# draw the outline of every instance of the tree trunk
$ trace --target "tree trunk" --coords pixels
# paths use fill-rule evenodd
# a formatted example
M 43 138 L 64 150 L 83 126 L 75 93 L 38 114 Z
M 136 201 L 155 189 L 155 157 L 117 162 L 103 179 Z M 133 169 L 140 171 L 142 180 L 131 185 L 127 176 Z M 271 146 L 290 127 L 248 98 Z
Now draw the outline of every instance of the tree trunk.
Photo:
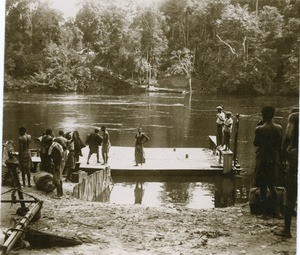
M 151 75 L 152 77 L 151 70 L 152 68 L 150 62 L 149 65 L 149 74 L 148 83 L 148 87 L 150 87 L 151 83 Z
M 189 89 L 191 95 L 192 93 L 192 79 L 193 78 L 189 77 Z
M 189 77 L 189 93 L 190 91 L 189 96 L 189 107 L 191 108 L 192 94 L 192 79 L 193 78 Z

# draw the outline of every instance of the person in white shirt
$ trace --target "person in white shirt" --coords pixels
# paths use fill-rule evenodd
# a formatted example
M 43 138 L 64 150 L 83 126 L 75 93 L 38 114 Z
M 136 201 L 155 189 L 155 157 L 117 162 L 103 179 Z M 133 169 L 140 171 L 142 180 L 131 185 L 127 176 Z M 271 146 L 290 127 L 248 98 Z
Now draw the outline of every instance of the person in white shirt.
M 233 121 L 231 117 L 232 113 L 230 112 L 226 112 L 225 115 L 225 119 L 223 127 L 223 147 L 225 144 L 225 149 L 223 150 L 229 150 L 230 143 L 230 139 L 232 131 Z
M 222 145 L 223 137 L 223 131 L 222 133 L 223 126 L 225 119 L 225 115 L 223 111 L 222 112 L 223 108 L 222 106 L 218 106 L 217 108 L 217 112 L 216 117 L 217 117 L 216 121 L 217 125 L 217 133 L 216 140 L 217 146 L 218 146 Z

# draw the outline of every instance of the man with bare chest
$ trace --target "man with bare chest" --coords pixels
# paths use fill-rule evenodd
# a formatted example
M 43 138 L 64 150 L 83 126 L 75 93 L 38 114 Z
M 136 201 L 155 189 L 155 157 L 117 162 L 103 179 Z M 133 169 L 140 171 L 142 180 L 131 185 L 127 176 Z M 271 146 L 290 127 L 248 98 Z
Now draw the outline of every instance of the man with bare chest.
M 279 217 L 278 199 L 277 194 L 275 188 L 275 176 L 276 170 L 279 164 L 281 159 L 282 147 L 282 127 L 272 121 L 275 114 L 275 108 L 271 106 L 265 106 L 262 110 L 262 116 L 264 124 L 257 127 L 255 131 L 255 136 L 253 144 L 257 147 L 256 156 L 256 176 L 255 180 L 256 184 L 260 189 L 260 193 L 262 205 L 262 217 L 266 219 L 267 207 L 267 188 L 269 188 L 274 205 L 275 209 L 275 216 Z

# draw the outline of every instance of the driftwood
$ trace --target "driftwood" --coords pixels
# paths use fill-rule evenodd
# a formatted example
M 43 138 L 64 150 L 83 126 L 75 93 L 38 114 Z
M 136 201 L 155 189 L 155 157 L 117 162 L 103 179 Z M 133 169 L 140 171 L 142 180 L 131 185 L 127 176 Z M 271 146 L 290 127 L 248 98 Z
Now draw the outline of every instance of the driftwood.
M 73 196 L 80 199 L 88 201 L 96 201 L 99 196 L 105 192 L 109 186 L 111 182 L 111 176 L 110 169 L 111 168 L 107 167 L 105 169 L 99 170 L 88 176 L 84 178 L 83 178 L 82 182 L 76 185 L 73 190 Z

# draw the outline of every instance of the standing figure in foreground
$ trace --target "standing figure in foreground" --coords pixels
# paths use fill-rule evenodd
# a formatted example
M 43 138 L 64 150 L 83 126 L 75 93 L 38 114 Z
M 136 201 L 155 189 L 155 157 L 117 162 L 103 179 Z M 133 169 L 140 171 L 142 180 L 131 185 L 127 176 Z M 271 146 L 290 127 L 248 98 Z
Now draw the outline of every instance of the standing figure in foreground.
M 102 139 L 100 135 L 99 134 L 99 130 L 100 129 L 96 128 L 93 133 L 90 133 L 87 138 L 85 143 L 89 145 L 89 152 L 87 160 L 87 164 L 89 164 L 89 161 L 92 154 L 96 153 L 97 161 L 97 163 L 100 163 L 99 158 L 99 146 L 101 145 L 102 141 Z
M 223 111 L 221 110 L 223 109 L 222 106 L 218 106 L 217 109 L 216 119 L 217 129 L 217 133 L 216 140 L 217 146 L 221 146 L 222 144 L 223 138 L 223 134 L 222 132 L 223 126 L 225 119 L 225 115 Z
M 53 174 L 53 170 L 51 166 L 51 160 L 48 154 L 49 145 L 49 141 L 53 139 L 54 136 L 51 129 L 47 129 L 45 133 L 45 134 L 42 135 L 41 140 L 40 159 L 41 157 L 41 168 L 42 170 L 50 173 Z M 39 137 L 38 139 L 40 139 Z
M 296 206 L 297 197 L 297 193 L 298 161 L 298 151 L 299 129 L 299 108 L 293 108 L 291 113 L 288 118 L 288 123 L 286 128 L 286 132 L 283 144 L 283 154 L 286 161 L 287 170 L 286 177 L 286 197 L 285 206 L 284 225 L 283 229 L 275 233 L 275 234 L 286 237 L 291 237 L 291 221 L 295 206 Z
M 260 189 L 260 193 L 262 208 L 262 218 L 265 219 L 267 218 L 267 188 L 269 188 L 274 205 L 275 211 L 275 217 L 280 217 L 278 202 L 278 198 L 274 183 L 275 179 L 275 175 L 276 169 L 279 165 L 281 158 L 282 134 L 282 127 L 278 125 L 273 122 L 273 118 L 275 114 L 275 108 L 271 106 L 265 106 L 262 110 L 262 116 L 264 124 L 256 127 L 255 131 L 255 135 L 253 144 L 257 147 L 256 156 L 256 184 Z
M 104 165 L 108 163 L 108 156 L 110 145 L 110 140 L 108 131 L 107 131 L 105 126 L 103 126 L 101 127 L 102 135 L 102 153 L 103 161 L 104 161 L 102 165 Z
M 65 167 L 66 171 L 65 169 L 67 175 L 65 180 L 66 182 L 71 180 L 71 175 L 74 171 L 75 172 L 76 163 L 75 156 L 75 149 L 74 142 L 72 138 L 73 138 L 73 134 L 70 132 L 66 134 L 67 142 L 67 146 L 69 151 Z
M 67 159 L 68 155 L 68 151 L 67 144 L 68 140 L 65 137 L 65 135 L 63 131 L 59 131 L 59 136 L 55 138 L 55 141 L 61 145 L 63 149 L 63 156 L 61 166 L 63 173 L 64 175 L 65 170 L 65 166 Z
M 144 151 L 143 144 L 149 140 L 149 137 L 143 133 L 141 128 L 138 128 L 138 131 L 136 135 L 135 136 L 135 157 L 136 165 L 134 166 L 138 166 L 138 164 L 141 164 L 141 166 L 144 162 Z
M 30 171 L 32 164 L 30 151 L 29 147 L 31 139 L 31 137 L 30 135 L 26 133 L 26 129 L 24 127 L 20 127 L 19 130 L 19 136 L 20 134 L 19 141 L 19 152 L 18 157 L 19 159 L 20 169 L 22 173 L 22 176 L 23 186 L 27 186 L 25 184 L 25 176 L 27 176 L 28 182 L 28 187 L 31 187 L 30 181 L 31 177 Z
M 232 113 L 230 112 L 226 112 L 225 115 L 226 117 L 223 126 L 223 144 L 225 145 L 225 149 L 223 150 L 229 150 L 231 134 L 232 132 L 233 121 L 231 117 Z
M 85 145 L 81 139 L 79 135 L 78 131 L 74 131 L 73 133 L 72 140 L 74 143 L 74 149 L 75 159 L 77 163 L 79 161 L 79 157 L 82 156 L 82 148 L 86 147 L 85 146 Z
M 49 147 L 48 154 L 50 157 L 54 165 L 53 182 L 54 187 L 57 189 L 57 196 L 59 197 L 63 195 L 62 177 L 62 173 L 63 169 L 62 168 L 63 152 L 63 148 L 59 143 L 54 141 L 54 139 L 49 141 Z

